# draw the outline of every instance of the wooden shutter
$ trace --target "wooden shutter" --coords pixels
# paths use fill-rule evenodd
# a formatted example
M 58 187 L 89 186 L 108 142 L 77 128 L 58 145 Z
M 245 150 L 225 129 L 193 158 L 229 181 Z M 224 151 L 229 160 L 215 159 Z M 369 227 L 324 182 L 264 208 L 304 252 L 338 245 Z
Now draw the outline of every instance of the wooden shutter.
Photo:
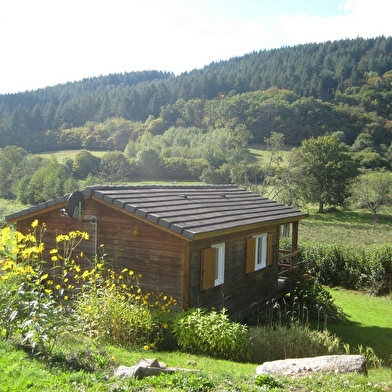
M 211 288 L 215 286 L 215 271 L 216 249 L 214 248 L 210 248 L 202 250 L 201 255 L 201 290 L 205 290 Z
M 254 238 L 249 238 L 247 239 L 246 250 L 246 269 L 245 273 L 247 274 L 255 271 L 255 261 L 256 243 L 256 239 Z
M 273 263 L 274 245 L 274 233 L 268 233 L 267 242 L 267 263 L 266 261 L 267 266 L 272 265 Z

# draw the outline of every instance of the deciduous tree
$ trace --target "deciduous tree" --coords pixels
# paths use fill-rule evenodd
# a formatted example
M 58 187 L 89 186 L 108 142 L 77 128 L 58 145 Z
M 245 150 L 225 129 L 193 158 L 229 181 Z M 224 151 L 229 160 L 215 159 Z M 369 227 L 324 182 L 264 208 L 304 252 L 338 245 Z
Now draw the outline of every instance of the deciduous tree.
M 308 139 L 302 142 L 301 147 L 293 149 L 289 157 L 289 165 L 291 173 L 290 178 L 290 182 L 297 197 L 301 197 L 303 201 L 318 204 L 318 212 L 324 212 L 324 205 L 335 206 L 339 206 L 343 204 L 349 195 L 350 185 L 359 173 L 358 168 L 349 151 L 349 147 L 343 143 L 335 136 L 327 135 Z
M 356 205 L 367 208 L 372 214 L 373 223 L 378 223 L 378 214 L 384 207 L 392 202 L 392 177 L 390 172 L 383 170 L 377 171 L 369 171 L 359 176 L 357 181 L 352 185 L 352 199 Z

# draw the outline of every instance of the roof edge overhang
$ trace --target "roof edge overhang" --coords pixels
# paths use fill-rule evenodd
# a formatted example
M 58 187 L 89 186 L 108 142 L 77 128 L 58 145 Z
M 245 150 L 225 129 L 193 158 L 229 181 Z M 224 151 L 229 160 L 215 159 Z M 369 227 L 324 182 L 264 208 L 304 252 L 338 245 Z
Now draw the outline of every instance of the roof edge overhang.
M 55 210 L 60 209 L 66 206 L 66 200 L 60 201 L 53 201 L 53 203 L 42 203 L 37 205 L 20 211 L 6 216 L 5 218 L 8 223 L 11 224 L 18 222 L 23 219 L 28 219 L 32 217 L 36 217 L 38 213 L 39 214 Z
M 310 214 L 304 213 L 290 218 L 276 219 L 263 222 L 240 226 L 236 226 L 235 228 L 208 231 L 201 233 L 191 233 L 190 231 L 184 230 L 181 232 L 174 230 L 170 227 L 166 227 L 156 222 L 155 219 L 149 219 L 149 215 L 145 216 L 138 215 L 136 211 L 130 211 L 107 201 L 99 197 L 89 196 L 96 201 L 125 214 L 145 223 L 155 227 L 160 230 L 180 238 L 187 241 L 201 240 L 203 239 L 240 232 L 253 230 L 264 227 L 269 227 L 272 225 L 280 225 L 297 222 L 308 217 Z

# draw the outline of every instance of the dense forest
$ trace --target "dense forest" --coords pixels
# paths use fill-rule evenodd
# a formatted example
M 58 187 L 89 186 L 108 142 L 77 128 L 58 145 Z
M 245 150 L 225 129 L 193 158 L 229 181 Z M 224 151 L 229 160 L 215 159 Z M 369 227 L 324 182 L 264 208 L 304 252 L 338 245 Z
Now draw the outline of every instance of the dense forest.
M 254 142 L 261 142 L 273 132 L 283 133 L 286 144 L 299 145 L 303 139 L 328 133 L 339 133 L 341 139 L 357 150 L 372 148 L 377 150 L 389 148 L 392 141 L 391 99 L 392 95 L 392 37 L 380 37 L 372 39 L 351 39 L 262 51 L 216 63 L 176 76 L 170 73 L 150 71 L 108 75 L 16 94 L 0 95 L 0 148 L 10 145 L 21 147 L 28 152 L 35 152 L 85 148 L 90 149 L 123 150 L 129 141 L 135 141 L 143 134 L 161 135 L 171 128 L 193 128 L 203 132 L 209 132 L 215 129 L 233 129 L 243 124 L 251 134 Z

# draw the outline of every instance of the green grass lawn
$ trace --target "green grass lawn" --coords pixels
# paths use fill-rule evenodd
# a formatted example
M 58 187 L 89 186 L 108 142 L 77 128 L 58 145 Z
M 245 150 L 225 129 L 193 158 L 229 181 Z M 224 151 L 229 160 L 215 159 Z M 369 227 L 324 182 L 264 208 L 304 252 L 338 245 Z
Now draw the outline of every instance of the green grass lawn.
M 341 337 L 342 341 L 350 344 L 351 348 L 356 349 L 359 345 L 371 347 L 380 358 L 387 364 L 392 366 L 392 297 L 376 297 L 357 292 L 335 288 L 329 290 L 333 297 L 335 304 L 342 308 L 347 317 L 347 323 L 329 324 L 328 327 L 331 331 Z
M 99 346 L 111 359 L 110 364 L 104 363 L 102 369 L 91 372 L 64 367 L 61 363 L 57 364 L 53 363 L 51 367 L 5 341 L 0 338 L 0 391 L 64 391 L 71 392 L 90 391 L 94 392 L 157 391 L 254 391 L 269 390 L 256 387 L 254 379 L 257 364 L 247 363 L 239 363 L 179 352 L 153 352 L 108 346 Z M 337 305 L 343 307 L 348 317 L 347 324 L 329 324 L 329 329 L 339 335 L 343 342 L 349 343 L 354 347 L 360 344 L 372 346 L 377 354 L 385 358 L 391 355 L 392 325 L 391 298 L 377 298 L 351 291 L 336 289 L 330 289 Z M 280 386 L 274 391 L 332 391 L 392 391 L 392 372 L 389 364 L 385 363 L 382 368 L 370 369 L 367 376 L 355 374 L 314 375 L 305 377 L 275 377 Z M 113 377 L 113 371 L 118 365 L 133 366 L 140 358 L 155 358 L 171 367 L 187 368 L 188 372 L 139 380 L 134 379 L 124 380 Z M 87 354 L 83 354 L 85 346 L 78 346 L 80 361 L 88 359 Z
M 46 158 L 50 158 L 48 157 L 53 156 L 57 158 L 58 162 L 63 163 L 66 158 L 76 159 L 75 158 L 75 156 L 83 150 L 79 149 L 77 150 L 65 150 L 48 152 L 36 154 L 37 155 Z M 100 158 L 108 152 L 108 151 L 95 151 L 90 150 L 89 152 L 93 155 L 98 157 Z
M 318 213 L 313 210 L 302 210 L 309 213 L 309 217 L 301 221 L 299 227 L 299 241 L 306 241 L 318 243 L 343 243 L 347 245 L 359 246 L 366 245 L 379 245 L 391 243 L 392 239 L 392 214 L 388 216 L 387 212 L 391 212 L 390 209 L 379 215 L 379 223 L 373 225 L 371 214 L 366 211 L 343 211 L 322 213 Z

